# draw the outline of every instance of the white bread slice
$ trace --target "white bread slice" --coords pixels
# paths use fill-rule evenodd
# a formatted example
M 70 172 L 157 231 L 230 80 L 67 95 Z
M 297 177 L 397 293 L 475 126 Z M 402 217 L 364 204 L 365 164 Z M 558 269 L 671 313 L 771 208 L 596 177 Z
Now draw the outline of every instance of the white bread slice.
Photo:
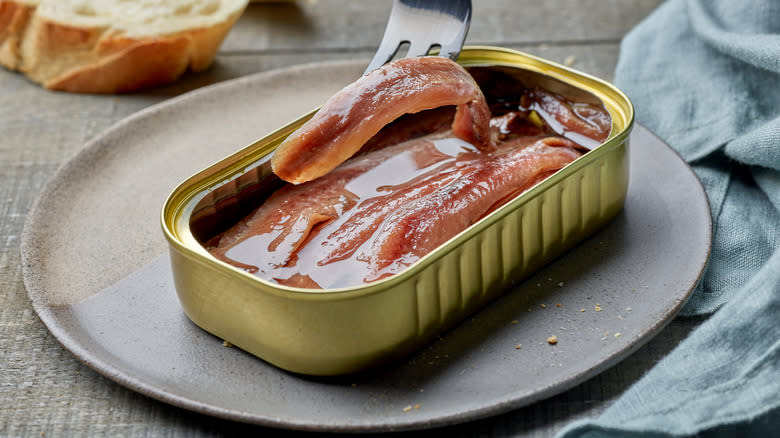
M 87 93 L 116 93 L 133 91 L 173 81 L 187 70 L 200 71 L 209 66 L 224 38 L 247 5 L 248 0 L 0 0 L 0 64 L 10 69 L 22 71 L 31 79 L 49 89 Z

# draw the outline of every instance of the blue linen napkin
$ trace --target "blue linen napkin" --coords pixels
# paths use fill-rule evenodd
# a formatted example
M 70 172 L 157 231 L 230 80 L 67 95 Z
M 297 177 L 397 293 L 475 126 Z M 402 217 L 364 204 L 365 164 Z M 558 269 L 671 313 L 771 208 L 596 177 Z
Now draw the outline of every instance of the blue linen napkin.
M 681 313 L 685 316 L 713 314 L 597 418 L 572 423 L 559 433 L 559 437 L 684 436 L 780 436 L 780 0 L 668 0 L 623 39 L 615 83 L 630 96 L 637 110 L 637 121 L 651 129 L 682 155 L 701 179 L 711 203 L 714 229 L 711 259 L 701 281 Z

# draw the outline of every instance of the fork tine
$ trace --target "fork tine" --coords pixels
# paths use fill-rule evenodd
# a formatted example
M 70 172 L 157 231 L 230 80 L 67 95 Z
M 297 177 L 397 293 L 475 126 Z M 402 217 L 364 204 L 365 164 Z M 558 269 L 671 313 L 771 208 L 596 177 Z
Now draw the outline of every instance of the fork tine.
M 394 0 L 391 11 L 381 43 L 374 57 L 365 70 L 364 74 L 382 66 L 393 59 L 401 44 L 409 42 L 410 46 L 405 56 L 410 57 L 427 56 L 434 45 L 440 48 L 439 56 L 444 56 L 453 60 L 457 59 L 466 37 L 471 19 L 471 0 Z
M 379 48 L 363 74 L 367 73 L 385 64 L 393 58 L 402 42 L 398 39 L 399 31 L 399 22 L 401 7 L 400 0 L 394 0 L 384 33 Z
M 425 43 L 419 41 L 413 40 L 406 54 L 406 57 L 415 57 L 424 56 L 428 54 L 430 50 L 435 44 L 430 42 L 423 42 Z
M 466 31 L 464 29 L 463 35 L 447 43 L 441 45 L 439 53 L 439 57 L 440 56 L 446 57 L 452 60 L 456 60 L 458 57 L 462 49 Z
M 364 73 L 364 74 L 374 70 L 380 67 L 392 59 L 398 50 L 401 42 L 395 41 L 391 42 L 383 39 L 372 60 L 369 64 Z

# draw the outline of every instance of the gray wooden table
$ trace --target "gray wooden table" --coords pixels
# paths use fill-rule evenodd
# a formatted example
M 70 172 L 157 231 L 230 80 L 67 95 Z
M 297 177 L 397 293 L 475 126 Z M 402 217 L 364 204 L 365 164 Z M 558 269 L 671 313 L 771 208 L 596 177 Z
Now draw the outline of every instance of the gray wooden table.
M 15 73 L 0 69 L 0 300 L 0 436 L 175 436 L 296 435 L 304 433 L 262 428 L 204 416 L 176 408 L 135 393 L 99 375 L 65 351 L 47 331 L 33 311 L 22 280 L 19 241 L 27 213 L 43 185 L 64 160 L 77 152 L 86 142 L 116 122 L 141 109 L 196 88 L 258 72 L 297 64 L 339 59 L 368 59 L 379 42 L 390 7 L 389 0 L 300 0 L 296 2 L 251 5 L 226 40 L 211 70 L 189 75 L 172 85 L 138 94 L 115 96 L 76 95 L 46 91 Z M 592 0 L 498 1 L 474 0 L 474 16 L 467 43 L 506 46 L 539 55 L 611 81 L 622 36 L 660 4 L 662 0 Z M 678 319 L 633 355 L 606 372 L 558 396 L 506 414 L 449 428 L 443 431 L 450 436 L 550 436 L 575 419 L 596 416 L 689 333 L 699 322 Z

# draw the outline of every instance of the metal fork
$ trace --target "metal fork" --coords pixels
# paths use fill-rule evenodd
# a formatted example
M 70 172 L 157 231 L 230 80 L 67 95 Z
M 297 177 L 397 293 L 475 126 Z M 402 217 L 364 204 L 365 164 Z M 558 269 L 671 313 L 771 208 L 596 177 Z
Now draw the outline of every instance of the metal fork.
M 427 56 L 432 49 L 439 48 L 438 56 L 443 56 L 455 60 L 459 55 L 468 31 L 471 19 L 471 0 L 394 0 L 383 38 L 373 59 L 368 66 L 364 74 L 369 72 L 383 65 L 393 59 L 402 44 L 409 43 L 410 45 L 405 57 Z

